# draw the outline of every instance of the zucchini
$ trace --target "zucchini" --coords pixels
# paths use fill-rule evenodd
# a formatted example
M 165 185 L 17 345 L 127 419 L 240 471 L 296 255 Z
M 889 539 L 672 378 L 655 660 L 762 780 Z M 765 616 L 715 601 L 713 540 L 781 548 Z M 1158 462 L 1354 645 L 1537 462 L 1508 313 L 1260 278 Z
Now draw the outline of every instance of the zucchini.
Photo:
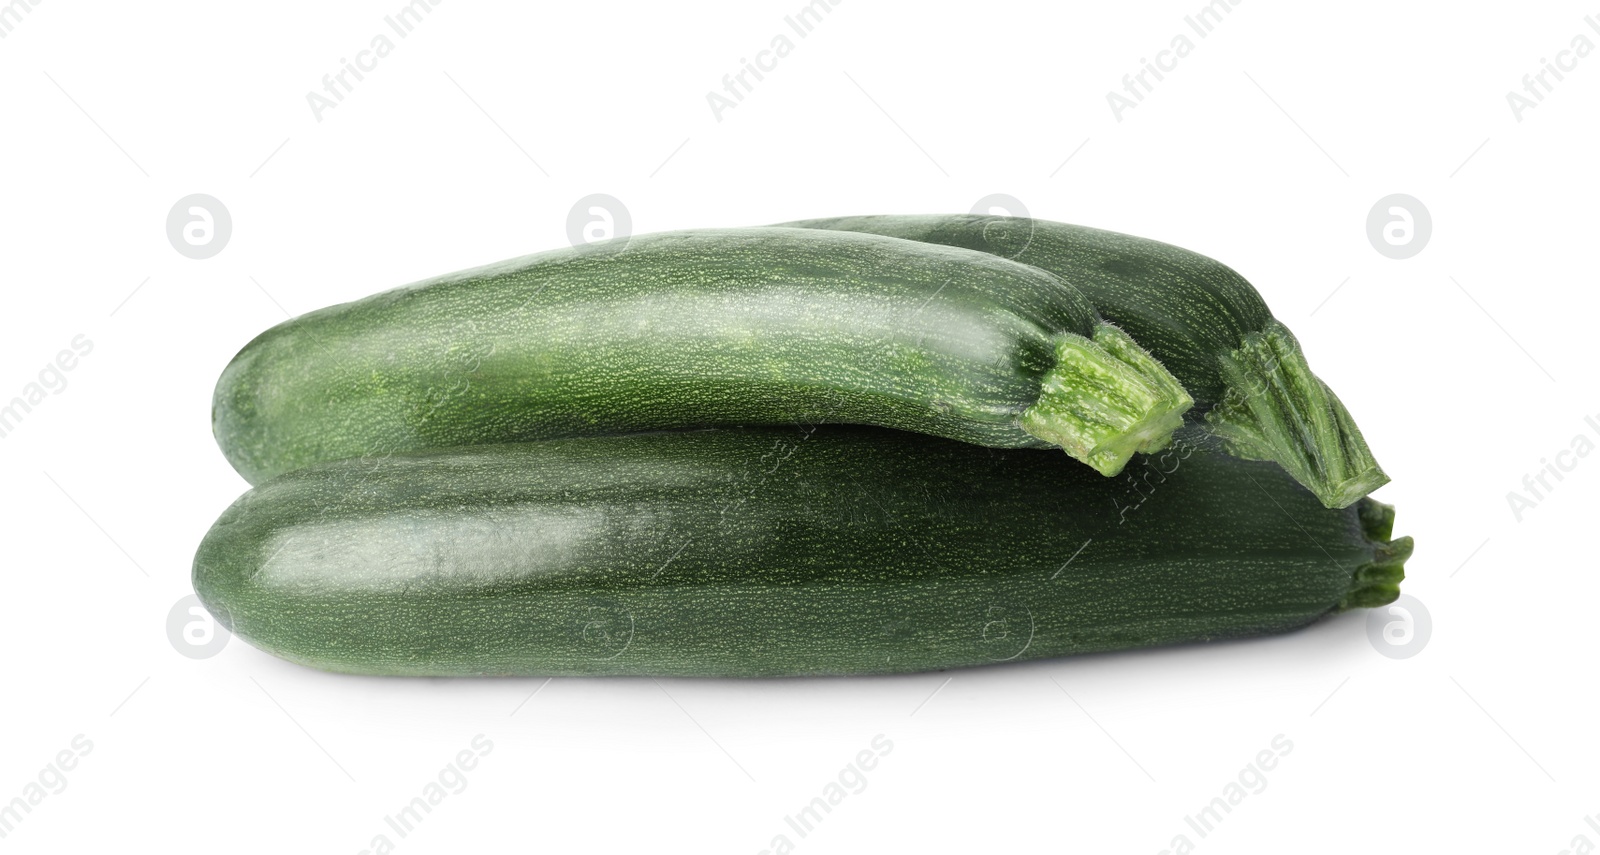
M 431 451 L 311 465 L 260 485 L 235 502 L 206 534 L 192 566 L 195 591 L 218 621 L 251 644 L 287 660 L 331 671 L 387 675 L 806 675 L 905 672 L 1283 632 L 1344 609 L 1385 604 L 1396 598 L 1411 538 L 1391 539 L 1393 509 L 1372 501 L 1330 512 L 1276 466 L 1176 446 L 1151 459 L 1161 476 L 1145 475 L 1142 504 L 1133 505 L 1120 479 L 1105 479 L 1061 456 L 995 449 L 881 429 L 840 426 L 668 432 Z
M 578 435 L 724 425 L 847 422 L 897 428 L 998 447 L 1059 447 L 1107 475 L 1117 474 L 1133 452 L 1164 448 L 1192 401 L 1171 375 L 1116 327 L 1103 321 L 1083 296 L 1044 271 L 979 252 L 875 236 L 796 229 L 749 229 L 655 234 L 535 255 L 426 281 L 286 321 L 251 341 L 228 365 L 215 387 L 213 431 L 228 460 L 252 484 L 316 461 Z
M 870 233 L 984 251 L 1045 269 L 1082 291 L 1106 319 L 1122 327 L 1177 377 L 1197 402 L 1179 439 L 1217 442 L 1231 454 L 1279 463 L 1330 507 L 1343 508 L 1388 482 L 1350 414 L 1330 389 L 1312 374 L 1293 332 L 1274 318 L 1255 288 L 1234 270 L 1208 257 L 1164 243 L 1108 231 L 1042 220 L 976 215 L 861 216 L 801 221 L 784 225 Z

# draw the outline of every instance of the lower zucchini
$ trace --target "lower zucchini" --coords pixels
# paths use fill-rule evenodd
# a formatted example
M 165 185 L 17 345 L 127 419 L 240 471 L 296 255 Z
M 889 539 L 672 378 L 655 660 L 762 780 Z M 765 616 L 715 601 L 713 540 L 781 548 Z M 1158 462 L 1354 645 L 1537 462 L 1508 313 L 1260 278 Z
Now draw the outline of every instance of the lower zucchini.
M 203 604 L 232 632 L 278 657 L 331 671 L 393 675 L 810 675 L 906 672 L 1283 632 L 1341 609 L 1385 604 L 1396 598 L 1411 538 L 1391 539 L 1392 509 L 1372 501 L 1330 512 L 1276 466 L 1185 449 L 1157 456 L 1137 500 L 1126 487 L 1062 456 L 989 448 L 880 429 L 829 427 L 693 431 L 467 448 L 323 463 L 289 473 L 245 493 L 212 527 L 195 556 L 193 582 Z
M 1331 507 L 1345 507 L 1388 481 L 1347 410 L 1326 384 L 1313 375 L 1292 332 L 1273 317 L 1256 289 L 1234 270 L 1206 256 L 1168 244 L 1124 234 L 1044 220 L 971 214 L 858 216 L 804 221 L 785 225 L 877 234 L 984 251 L 1049 271 L 1080 290 L 1108 320 L 1121 326 L 1179 379 L 1197 402 L 1187 418 L 1200 429 L 1180 436 L 1192 440 L 1215 437 L 1231 454 L 1279 463 Z

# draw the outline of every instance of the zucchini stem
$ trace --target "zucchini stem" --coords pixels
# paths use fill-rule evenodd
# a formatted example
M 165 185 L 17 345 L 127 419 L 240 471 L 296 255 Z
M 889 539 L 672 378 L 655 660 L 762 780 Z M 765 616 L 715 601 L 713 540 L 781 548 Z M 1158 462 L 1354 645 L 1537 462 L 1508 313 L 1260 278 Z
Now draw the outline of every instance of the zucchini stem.
M 1359 608 L 1373 608 L 1389 604 L 1398 598 L 1400 582 L 1404 579 L 1404 563 L 1411 557 L 1414 547 L 1413 539 L 1409 536 L 1391 539 L 1394 516 L 1394 507 L 1364 497 L 1358 509 L 1363 533 L 1376 550 L 1374 559 L 1358 568 L 1352 576 L 1350 586 L 1335 608 L 1336 612 Z
M 1350 414 L 1329 388 L 1311 373 L 1298 341 L 1287 328 L 1274 319 L 1262 332 L 1245 335 L 1240 347 L 1221 361 L 1228 388 L 1223 398 L 1205 417 L 1209 431 L 1235 456 L 1278 463 L 1329 508 L 1345 508 L 1390 480 L 1377 464 Z
M 1070 455 L 1107 476 L 1118 475 L 1134 452 L 1154 452 L 1167 446 L 1194 399 L 1161 364 L 1118 327 L 1102 322 L 1095 328 L 1092 340 L 1076 334 L 1062 334 L 1055 343 L 1056 364 L 1044 375 L 1038 400 L 1022 413 L 1020 424 L 1028 434 L 1061 447 Z

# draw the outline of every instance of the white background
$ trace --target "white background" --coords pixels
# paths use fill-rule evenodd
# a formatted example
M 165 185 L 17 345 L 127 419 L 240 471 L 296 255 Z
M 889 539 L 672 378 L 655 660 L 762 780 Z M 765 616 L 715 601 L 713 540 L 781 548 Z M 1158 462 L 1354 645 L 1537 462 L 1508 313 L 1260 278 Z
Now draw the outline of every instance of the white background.
M 1197 852 L 1562 851 L 1600 810 L 1593 721 L 1598 455 L 1582 460 L 1517 519 L 1506 497 L 1573 441 L 1600 410 L 1594 367 L 1597 56 L 1585 57 L 1518 121 L 1505 96 L 1570 44 L 1600 7 L 1567 1 L 1486 11 L 1442 4 L 1242 2 L 1204 39 L 1183 22 L 1203 0 L 1130 4 L 895 4 L 844 0 L 719 122 L 706 97 L 781 32 L 803 1 L 647 5 L 442 3 L 319 122 L 305 97 L 367 44 L 402 1 L 130 4 L 17 0 L 0 30 L 0 272 L 0 404 L 23 390 L 80 333 L 94 349 L 0 441 L 5 592 L 0 598 L 0 802 L 21 795 L 80 733 L 93 747 L 0 843 L 20 853 L 133 848 L 359 852 L 385 832 L 399 852 L 634 850 L 761 852 L 783 833 L 800 853 L 989 849 L 1156 853 L 1185 833 Z M 569 209 L 591 192 L 622 200 L 635 233 L 854 213 L 965 211 L 987 193 L 1015 195 L 1033 215 L 1163 239 L 1223 259 L 1254 281 L 1355 415 L 1393 482 L 1378 493 L 1418 545 L 1404 587 L 1432 616 L 1433 634 L 1411 659 L 1380 656 L 1359 612 L 1273 639 L 882 679 L 748 681 L 596 679 L 410 680 L 337 677 L 281 663 L 236 639 L 208 660 L 180 656 L 166 634 L 168 611 L 190 591 L 191 553 L 213 518 L 246 487 L 219 455 L 208 428 L 211 386 L 226 361 L 257 332 L 289 316 L 439 273 L 566 244 Z M 208 261 L 180 256 L 164 234 L 168 209 L 191 192 L 214 195 L 232 212 L 232 240 Z M 1432 212 L 1432 240 L 1409 261 L 1381 256 L 1365 234 L 1369 209 L 1390 193 L 1412 194 Z M 809 836 L 785 823 L 881 733 L 894 749 Z M 1208 837 L 1184 824 L 1281 733 L 1294 748 Z M 406 838 L 384 825 L 481 733 L 493 748 Z M 1195 48 L 1118 122 L 1105 97 L 1183 31 Z

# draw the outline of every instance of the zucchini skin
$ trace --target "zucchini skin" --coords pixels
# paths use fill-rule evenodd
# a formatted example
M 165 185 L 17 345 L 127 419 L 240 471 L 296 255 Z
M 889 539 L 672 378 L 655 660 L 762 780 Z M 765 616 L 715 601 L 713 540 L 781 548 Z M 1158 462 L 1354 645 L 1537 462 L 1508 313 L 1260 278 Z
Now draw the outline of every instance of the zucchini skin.
M 1124 329 L 1176 376 L 1197 402 L 1187 415 L 1192 429 L 1179 434 L 1181 440 L 1212 443 L 1242 457 L 1278 461 L 1330 507 L 1344 507 L 1388 482 L 1352 417 L 1331 390 L 1311 373 L 1294 334 L 1275 318 L 1255 288 L 1239 273 L 1212 258 L 1173 245 L 1121 233 L 1038 219 L 967 214 L 856 216 L 798 221 L 782 225 L 869 233 L 984 251 L 1045 269 L 1082 291 L 1105 318 Z
M 465 448 L 324 463 L 291 472 L 247 492 L 218 519 L 197 550 L 192 579 L 201 601 L 230 631 L 279 658 L 330 671 L 384 675 L 601 675 L 770 676 L 909 672 L 1282 632 L 1344 608 L 1381 605 L 1395 598 L 1411 539 L 1391 540 L 1392 509 L 1369 500 L 1343 511 L 1328 511 L 1274 465 L 1173 448 L 1135 507 L 1126 486 L 1059 456 L 987 448 L 888 430 L 843 426 L 688 431 Z
M 796 229 L 746 229 L 664 233 L 534 255 L 418 283 L 291 319 L 259 335 L 234 358 L 218 380 L 213 402 L 213 431 L 228 461 L 252 484 L 316 461 L 579 435 L 724 425 L 847 422 L 893 427 L 998 447 L 1061 447 L 1109 475 L 1118 472 L 1132 453 L 1163 448 L 1192 401 L 1170 374 L 1097 313 L 1083 296 L 1044 271 L 982 253 L 867 235 Z

